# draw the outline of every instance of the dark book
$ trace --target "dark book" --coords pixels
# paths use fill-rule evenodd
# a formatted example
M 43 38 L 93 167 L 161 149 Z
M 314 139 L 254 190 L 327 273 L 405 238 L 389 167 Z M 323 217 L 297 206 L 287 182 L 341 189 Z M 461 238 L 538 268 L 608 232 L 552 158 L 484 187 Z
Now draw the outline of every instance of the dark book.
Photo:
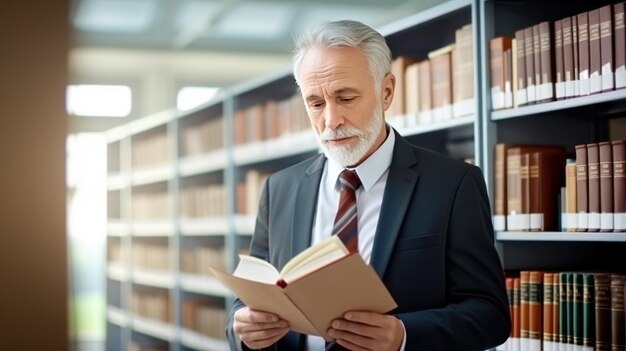
M 615 88 L 618 89 L 626 87 L 626 32 L 624 26 L 624 2 L 620 2 L 613 5 L 614 33 L 613 31 L 614 47 L 615 69 Z
M 569 319 L 570 315 L 569 311 L 571 294 L 572 293 L 568 294 L 568 272 L 559 272 L 559 294 L 560 298 L 559 309 L 559 345 L 567 345 L 569 341 L 568 342 L 568 337 L 570 330 L 570 323 Z
M 576 155 L 576 181 L 577 185 L 576 188 L 578 217 L 577 230 L 579 232 L 587 231 L 588 225 L 588 211 L 589 207 L 588 190 L 587 152 L 587 144 L 575 145 Z
M 554 146 L 535 152 L 530 153 L 529 162 L 529 196 L 530 230 L 537 231 L 554 231 L 558 230 L 558 213 L 556 200 L 561 187 L 565 185 L 565 175 L 564 171 L 565 161 L 565 148 Z
M 555 351 L 560 343 L 560 321 L 559 314 L 561 301 L 560 288 L 560 283 L 559 285 L 560 277 L 560 273 L 554 273 L 552 279 L 553 290 L 552 303 L 552 322 L 553 340 L 552 347 Z
M 578 26 L 578 38 L 579 48 L 578 52 L 579 62 L 579 95 L 589 95 L 590 91 L 589 80 L 589 74 L 590 70 L 589 65 L 589 46 L 588 23 L 588 15 L 586 11 L 577 16 Z
M 624 140 L 620 141 L 612 141 L 613 171 L 613 187 L 614 195 L 613 193 L 614 207 L 614 231 L 619 232 L 626 231 L 626 175 L 625 171 L 626 167 L 626 146 Z
M 572 41 L 573 59 L 574 67 L 573 65 L 574 92 L 574 96 L 579 96 L 579 51 L 578 28 L 578 19 L 576 15 L 571 17 L 572 27 Z
M 564 76 L 565 88 L 565 98 L 573 97 L 575 93 L 574 83 L 575 79 L 574 74 L 574 54 L 572 30 L 572 17 L 567 17 L 561 20 L 562 25 L 563 47 Z
M 590 94 L 601 92 L 602 88 L 601 67 L 601 54 L 600 31 L 600 24 L 599 9 L 588 11 L 589 38 L 590 72 Z
M 541 87 L 542 83 L 541 79 L 542 75 L 542 71 L 541 62 L 542 64 L 541 55 L 541 50 L 540 33 L 539 24 L 532 25 L 533 45 L 533 50 L 534 72 L 534 78 L 533 80 L 535 84 L 535 101 L 539 102 L 543 100 Z
M 613 227 L 614 200 L 613 197 L 613 173 L 612 150 L 612 146 L 611 142 L 600 142 L 598 145 L 599 152 L 600 192 L 600 232 L 613 232 Z
M 553 281 L 555 273 L 549 272 L 543 272 L 543 304 L 542 308 L 543 312 L 543 331 L 542 346 L 543 350 L 551 350 L 555 340 L 554 338 L 555 333 L 553 327 L 554 323 L 553 322 L 554 316 L 553 311 L 554 295 L 555 291 Z
M 505 51 L 511 49 L 512 38 L 504 36 L 493 38 L 489 41 L 490 52 L 490 62 L 491 84 L 491 95 L 492 109 L 495 110 L 505 108 L 505 78 L 506 76 L 504 71 Z
M 543 325 L 543 309 L 542 305 L 543 301 L 543 272 L 539 271 L 529 271 L 529 317 L 528 315 L 529 322 L 529 330 L 528 334 L 529 342 L 529 350 L 541 350 Z
M 563 50 L 562 25 L 562 21 L 557 19 L 554 23 L 554 44 L 555 76 L 555 96 L 557 99 L 561 99 L 565 98 L 564 71 Z
M 612 5 L 607 5 L 599 8 L 600 24 L 600 33 L 601 55 L 601 63 L 602 91 L 609 91 L 614 89 L 614 71 L 613 64 L 614 60 L 613 55 L 613 22 Z
M 552 57 L 553 57 L 553 34 L 551 22 L 547 21 L 539 23 L 540 54 L 541 74 L 540 82 L 541 80 L 541 101 L 548 101 L 553 100 L 555 96 L 554 89 L 554 65 Z
M 530 271 L 520 271 L 520 332 L 521 350 L 528 350 L 530 338 L 529 334 L 530 330 Z
M 607 273 L 598 273 L 594 275 L 595 286 L 594 284 L 595 306 L 595 351 L 611 351 L 611 274 Z
M 574 273 L 570 272 L 566 272 L 565 275 L 566 297 L 565 299 L 566 309 L 566 328 L 565 328 L 567 344 L 574 345 L 573 325 L 574 319 L 573 320 L 574 298 Z
M 595 287 L 594 282 L 594 273 L 583 273 L 583 315 L 582 320 L 583 318 L 582 341 L 583 349 L 593 349 L 595 345 L 595 296 L 594 291 Z
M 511 335 L 512 333 L 511 342 L 511 346 L 515 349 L 520 349 L 521 337 L 521 281 L 520 277 L 515 277 L 513 280 L 513 303 L 512 322 Z
M 611 350 L 615 351 L 620 350 L 624 350 L 625 344 L 625 326 L 624 293 L 625 276 L 620 274 L 611 274 L 610 292 L 611 328 Z
M 535 76 L 534 53 L 534 47 L 533 26 L 524 29 L 524 48 L 525 60 L 526 82 L 526 87 L 527 103 L 534 103 L 536 100 Z
M 516 67 L 517 85 L 517 89 L 515 93 L 516 94 L 515 98 L 517 105 L 521 106 L 527 104 L 528 100 L 527 98 L 526 83 L 525 41 L 525 33 L 524 28 L 515 32 L 516 53 L 517 63 Z
M 600 175 L 599 152 L 598 143 L 591 143 L 587 145 L 587 168 L 588 190 L 588 223 L 587 232 L 596 232 L 600 230 Z
M 584 308 L 583 301 L 583 278 L 582 273 L 572 273 L 572 332 L 574 348 L 579 350 L 583 344 L 583 313 Z

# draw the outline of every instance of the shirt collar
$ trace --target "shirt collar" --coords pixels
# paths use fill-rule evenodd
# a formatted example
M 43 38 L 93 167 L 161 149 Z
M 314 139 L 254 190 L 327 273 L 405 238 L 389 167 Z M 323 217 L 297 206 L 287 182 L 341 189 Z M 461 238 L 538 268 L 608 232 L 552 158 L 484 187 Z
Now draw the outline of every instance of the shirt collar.
M 355 170 L 361 181 L 363 188 L 367 193 L 387 170 L 391 163 L 395 141 L 395 131 L 387 125 L 388 134 L 386 139 L 383 143 L 377 150 L 358 166 L 350 169 Z M 337 187 L 339 174 L 345 169 L 340 164 L 327 157 L 327 182 L 326 186 L 333 188 Z

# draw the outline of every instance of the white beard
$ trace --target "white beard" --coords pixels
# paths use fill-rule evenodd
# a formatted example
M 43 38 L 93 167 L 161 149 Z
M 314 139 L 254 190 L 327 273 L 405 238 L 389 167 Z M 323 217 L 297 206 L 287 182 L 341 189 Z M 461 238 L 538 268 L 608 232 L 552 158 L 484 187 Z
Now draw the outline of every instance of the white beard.
M 334 160 L 344 167 L 354 166 L 362 160 L 375 143 L 378 135 L 383 127 L 384 123 L 384 118 L 381 109 L 377 108 L 376 111 L 381 111 L 375 113 L 372 117 L 365 130 L 360 130 L 356 128 L 342 126 L 334 130 L 326 128 L 323 133 L 318 134 L 318 139 L 321 145 L 323 151 L 327 157 Z M 345 137 L 357 137 L 357 141 L 355 145 L 341 146 L 330 146 L 325 142 L 331 139 L 347 138 Z

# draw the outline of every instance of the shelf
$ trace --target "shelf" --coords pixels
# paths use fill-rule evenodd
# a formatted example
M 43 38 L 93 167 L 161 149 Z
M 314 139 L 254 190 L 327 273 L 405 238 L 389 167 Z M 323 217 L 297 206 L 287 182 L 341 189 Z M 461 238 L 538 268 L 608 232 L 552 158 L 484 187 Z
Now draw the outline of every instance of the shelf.
M 221 236 L 225 235 L 228 231 L 228 218 L 208 218 L 206 219 L 182 219 L 180 223 L 180 231 L 182 235 L 193 236 L 206 236 L 210 235 L 217 236 Z
M 476 119 L 476 115 L 470 115 L 466 116 L 460 117 L 444 121 L 431 123 L 432 124 L 422 125 L 410 126 L 399 129 L 398 131 L 401 135 L 406 136 L 424 134 L 437 131 L 445 130 L 457 127 L 472 125 Z
M 237 215 L 234 219 L 235 230 L 237 234 L 242 235 L 253 235 L 256 221 L 256 216 Z
M 129 326 L 130 320 L 128 313 L 124 310 L 118 307 L 108 305 L 106 310 L 107 320 L 113 324 L 121 327 L 125 327 Z
M 163 182 L 167 181 L 173 178 L 174 172 L 171 164 L 166 164 L 150 167 L 146 167 L 133 171 L 131 179 L 131 184 L 134 186 L 138 186 L 156 183 Z
M 107 227 L 107 232 L 108 236 L 115 237 L 123 237 L 128 235 L 130 231 L 130 227 L 127 223 L 123 222 L 120 220 L 108 220 Z
M 178 170 L 180 177 L 185 177 L 217 171 L 225 169 L 227 162 L 226 152 L 224 150 L 220 150 L 204 154 L 191 156 L 183 158 L 180 161 Z
M 472 0 L 451 0 L 421 11 L 411 16 L 395 21 L 391 24 L 379 28 L 378 31 L 385 36 L 399 32 L 415 26 L 427 23 L 445 16 L 451 13 L 470 7 L 472 4 Z
M 132 272 L 132 278 L 133 282 L 138 284 L 155 287 L 162 288 L 170 289 L 174 287 L 174 277 L 173 272 L 169 271 L 157 270 L 153 270 L 141 268 L 135 268 Z
M 120 263 L 109 263 L 107 267 L 107 276 L 109 279 L 116 280 L 121 282 L 128 281 L 130 277 L 130 272 L 128 268 L 122 264 Z
M 542 103 L 503 110 L 493 111 L 491 119 L 494 121 L 520 117 L 556 111 L 563 111 L 579 107 L 588 106 L 605 103 L 614 102 L 618 102 L 621 100 L 626 99 L 626 89 L 619 90 L 592 95 Z
M 180 273 L 180 284 L 182 289 L 186 291 L 214 296 L 218 296 L 225 297 L 231 296 L 230 291 L 223 286 L 220 282 L 212 277 L 186 273 Z
M 313 152 L 319 148 L 319 144 L 313 130 L 305 130 L 276 139 L 257 143 L 252 143 L 236 147 L 234 150 L 234 159 L 236 164 L 241 165 L 249 164 L 271 160 L 300 154 L 308 152 Z
M 145 117 L 140 119 L 134 120 L 128 124 L 130 134 L 137 134 L 150 129 L 161 126 L 165 124 L 171 120 L 176 117 L 176 109 L 170 109 L 161 111 Z
M 127 187 L 130 183 L 130 178 L 126 175 L 119 172 L 114 172 L 116 173 L 109 173 L 107 177 L 107 190 L 112 191 L 122 190 L 123 189 Z
M 135 331 L 148 335 L 161 339 L 166 340 L 171 342 L 175 340 L 176 334 L 176 328 L 171 324 L 159 321 L 153 320 L 138 316 L 134 315 L 132 318 L 132 326 Z
M 155 220 L 149 221 L 145 220 L 147 221 L 136 222 L 131 225 L 131 228 L 133 236 L 159 236 L 168 237 L 174 235 L 174 225 L 172 221 L 168 220 Z
M 196 332 L 182 328 L 181 333 L 181 343 L 186 346 L 193 349 L 201 351 L 228 351 L 229 347 L 228 342 L 224 340 L 220 340 L 208 337 Z
M 587 242 L 626 242 L 626 233 L 619 233 L 607 232 L 609 233 L 593 232 L 523 232 L 505 231 L 496 233 L 496 239 L 499 241 L 555 241 L 578 242 L 586 241 Z

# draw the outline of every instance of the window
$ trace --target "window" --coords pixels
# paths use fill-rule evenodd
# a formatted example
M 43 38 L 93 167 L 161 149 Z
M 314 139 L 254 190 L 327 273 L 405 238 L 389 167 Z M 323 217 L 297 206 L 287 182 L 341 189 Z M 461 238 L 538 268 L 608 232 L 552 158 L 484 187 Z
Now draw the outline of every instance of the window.
M 132 106 L 132 95 L 130 87 L 121 85 L 70 85 L 67 89 L 66 106 L 67 110 L 70 115 L 91 117 L 125 117 L 130 114 Z
M 219 88 L 215 87 L 200 87 L 188 86 L 180 89 L 177 95 L 177 106 L 178 110 L 183 111 L 189 110 L 201 105 L 211 100 L 215 95 L 218 92 Z

